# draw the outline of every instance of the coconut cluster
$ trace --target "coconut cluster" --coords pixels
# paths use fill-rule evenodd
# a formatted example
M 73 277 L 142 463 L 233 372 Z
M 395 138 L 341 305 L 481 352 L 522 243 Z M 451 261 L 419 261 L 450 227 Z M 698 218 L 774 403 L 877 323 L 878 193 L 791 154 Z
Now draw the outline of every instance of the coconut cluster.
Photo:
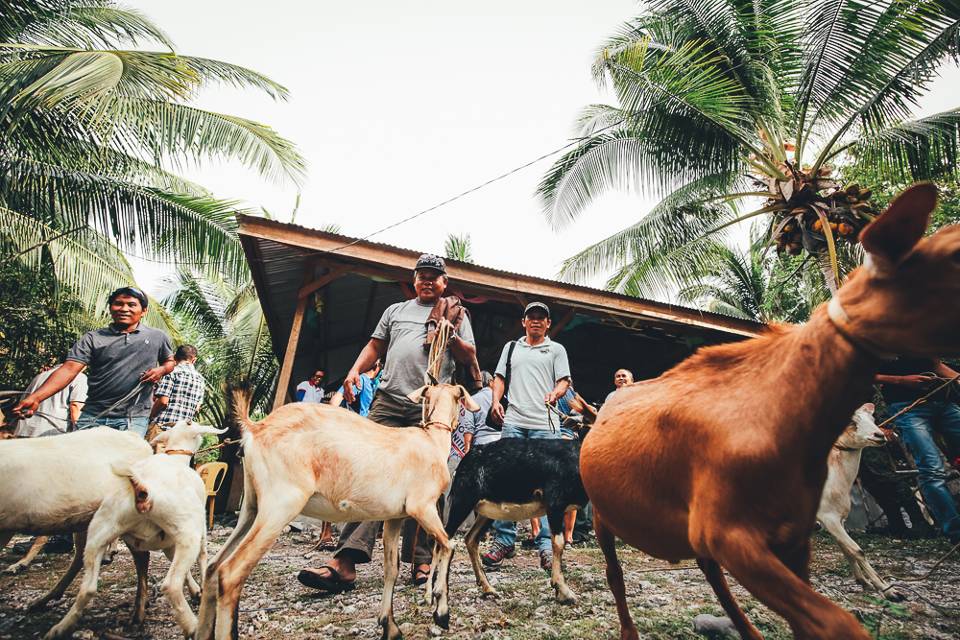
M 781 216 L 775 229 L 774 238 L 778 252 L 786 252 L 792 255 L 798 255 L 805 249 L 812 254 L 822 252 L 827 247 L 826 225 L 835 242 L 844 241 L 855 244 L 860 231 L 877 215 L 870 202 L 871 191 L 853 183 L 843 188 L 830 180 L 818 179 L 809 181 L 799 180 L 789 195 L 778 187 L 778 198 L 771 198 L 769 205 L 783 204 Z

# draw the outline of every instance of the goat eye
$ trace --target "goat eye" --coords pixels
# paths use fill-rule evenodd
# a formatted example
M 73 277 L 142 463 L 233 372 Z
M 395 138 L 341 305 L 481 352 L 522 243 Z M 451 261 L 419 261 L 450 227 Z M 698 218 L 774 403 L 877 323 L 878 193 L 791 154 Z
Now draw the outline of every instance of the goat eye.
M 951 256 L 952 261 L 956 264 L 960 264 L 960 249 L 958 249 L 953 252 Z

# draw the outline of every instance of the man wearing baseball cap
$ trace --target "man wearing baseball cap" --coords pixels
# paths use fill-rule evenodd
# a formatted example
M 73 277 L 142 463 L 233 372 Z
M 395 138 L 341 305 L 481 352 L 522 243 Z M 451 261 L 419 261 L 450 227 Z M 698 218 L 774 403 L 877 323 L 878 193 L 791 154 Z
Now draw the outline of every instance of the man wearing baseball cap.
M 86 402 L 77 422 L 77 429 L 105 426 L 120 430 L 131 430 L 145 437 L 152 405 L 153 384 L 172 371 L 176 364 L 170 338 L 162 331 L 143 325 L 141 321 L 147 310 L 149 298 L 137 287 L 122 287 L 112 292 L 108 299 L 112 323 L 104 328 L 88 332 L 73 345 L 64 362 L 39 388 L 23 398 L 12 411 L 24 418 L 36 411 L 39 403 L 63 389 L 87 366 L 88 390 Z
M 354 401 L 354 390 L 361 385 L 360 373 L 370 369 L 378 359 L 385 362 L 380 384 L 375 393 L 367 418 L 388 427 L 408 427 L 420 425 L 423 407 L 408 400 L 408 395 L 423 385 L 429 355 L 428 332 L 437 325 L 433 321 L 435 308 L 443 307 L 451 300 L 442 298 L 448 283 L 444 259 L 432 254 L 422 254 L 414 267 L 413 285 L 416 298 L 389 306 L 384 312 L 368 343 L 362 350 L 343 382 L 343 395 L 349 404 Z M 318 568 L 303 569 L 297 577 L 306 586 L 330 592 L 340 592 L 353 589 L 356 575 L 355 565 L 369 562 L 382 522 L 364 522 L 346 524 L 341 532 L 339 545 L 332 560 Z M 438 383 L 452 383 L 455 366 L 454 359 L 477 371 L 475 342 L 469 317 L 461 311 L 461 319 L 449 340 L 448 347 L 453 358 L 444 359 Z M 432 556 L 432 540 L 418 529 L 414 520 L 409 518 L 404 522 L 402 559 L 414 563 L 414 584 L 422 584 L 427 580 Z
M 545 403 L 553 404 L 565 394 L 571 383 L 569 362 L 565 348 L 560 344 L 551 340 L 547 334 L 551 325 L 549 308 L 544 302 L 532 302 L 524 309 L 522 322 L 525 332 L 525 336 L 504 346 L 493 383 L 493 393 L 491 415 L 503 424 L 501 438 L 544 439 L 561 439 L 560 428 L 553 425 Z M 493 525 L 494 539 L 490 549 L 483 557 L 484 565 L 497 566 L 515 553 L 516 522 L 496 520 Z M 546 517 L 541 517 L 541 529 L 536 540 L 539 551 L 541 567 L 549 572 L 552 567 L 552 552 L 549 528 Z M 505 411 L 500 401 L 507 391 L 508 405 Z

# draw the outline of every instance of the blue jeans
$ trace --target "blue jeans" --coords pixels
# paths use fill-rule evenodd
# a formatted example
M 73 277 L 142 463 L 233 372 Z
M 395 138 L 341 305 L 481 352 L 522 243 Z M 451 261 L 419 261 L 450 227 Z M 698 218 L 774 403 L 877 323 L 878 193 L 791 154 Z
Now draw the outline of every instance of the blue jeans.
M 515 438 L 531 440 L 542 439 L 561 439 L 560 431 L 555 431 L 548 429 L 528 429 L 504 424 L 501 435 L 501 439 Z M 515 545 L 517 536 L 516 522 L 495 520 L 492 526 L 495 541 L 504 546 L 510 547 Z M 535 542 L 538 550 L 552 554 L 552 547 L 550 537 L 550 528 L 546 516 L 541 516 L 540 521 L 541 528 Z
M 76 428 L 78 430 L 88 429 L 99 426 L 104 426 L 121 431 L 132 431 L 138 434 L 142 437 L 146 436 L 149 420 L 147 416 L 137 417 L 111 417 L 105 416 L 97 418 L 94 414 L 85 412 L 81 412 Z
M 937 431 L 943 435 L 949 449 L 960 452 L 960 408 L 953 402 L 929 401 L 918 406 L 896 419 L 895 423 L 903 441 L 913 457 L 919 473 L 919 487 L 925 502 L 944 534 L 952 538 L 960 537 L 960 513 L 946 485 L 947 476 L 941 452 L 934 441 L 933 432 Z M 889 404 L 890 413 L 896 413 L 908 405 L 907 401 Z

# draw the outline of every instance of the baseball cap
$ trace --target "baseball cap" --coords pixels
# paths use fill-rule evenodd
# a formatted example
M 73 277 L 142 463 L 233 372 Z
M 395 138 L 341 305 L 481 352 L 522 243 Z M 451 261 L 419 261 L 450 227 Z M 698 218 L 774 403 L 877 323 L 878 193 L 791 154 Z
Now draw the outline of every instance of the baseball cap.
M 531 311 L 536 310 L 540 310 L 544 312 L 549 319 L 550 317 L 550 312 L 549 308 L 545 303 L 541 302 L 530 302 L 525 308 L 523 313 L 523 317 L 526 317 Z
M 418 259 L 414 270 L 425 269 L 427 268 L 435 270 L 443 274 L 446 274 L 445 262 L 443 258 L 433 254 L 426 253 L 421 255 Z

